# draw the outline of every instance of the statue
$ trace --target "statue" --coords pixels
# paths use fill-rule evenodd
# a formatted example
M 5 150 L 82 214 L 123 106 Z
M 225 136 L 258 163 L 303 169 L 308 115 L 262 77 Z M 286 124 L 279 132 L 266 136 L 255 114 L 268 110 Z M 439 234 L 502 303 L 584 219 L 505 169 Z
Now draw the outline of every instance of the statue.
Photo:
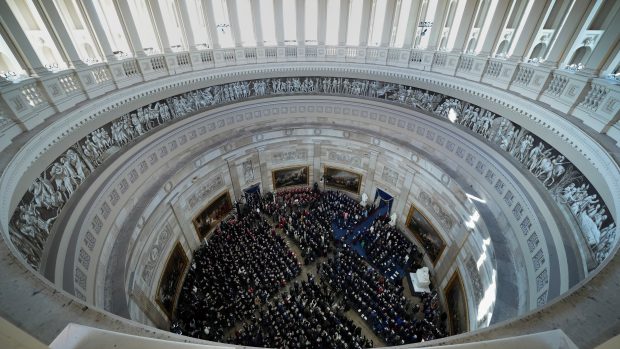
M 423 267 L 416 270 L 416 276 L 418 283 L 421 287 L 425 288 L 429 287 L 430 283 L 430 278 L 429 271 L 428 267 Z
M 367 194 L 364 192 L 361 197 L 361 203 L 360 201 L 361 206 L 366 207 L 368 198 Z
M 390 215 L 390 220 L 389 225 L 393 227 L 396 225 L 397 215 L 396 213 L 392 213 L 391 217 Z

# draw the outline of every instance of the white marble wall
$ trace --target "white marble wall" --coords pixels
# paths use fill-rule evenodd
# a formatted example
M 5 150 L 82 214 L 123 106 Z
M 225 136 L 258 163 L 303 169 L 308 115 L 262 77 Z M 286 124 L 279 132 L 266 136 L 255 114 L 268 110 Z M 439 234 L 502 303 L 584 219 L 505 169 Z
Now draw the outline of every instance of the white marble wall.
M 424 211 L 445 239 L 448 247 L 433 271 L 438 285 L 450 277 L 453 264 L 463 265 L 469 256 L 478 260 L 482 254 L 482 241 L 489 236 L 483 224 L 476 224 L 475 233 L 468 234 L 464 224 L 472 213 L 473 205 L 463 197 L 470 189 L 462 185 L 469 183 L 474 190 L 490 202 L 501 202 L 503 198 L 494 187 L 502 171 L 498 169 L 492 183 L 476 169 L 478 161 L 484 161 L 488 168 L 501 165 L 480 155 L 473 159 L 473 145 L 484 146 L 465 138 L 448 138 L 438 129 L 433 131 L 433 138 L 426 132 L 439 127 L 418 116 L 415 121 L 417 128 L 409 120 L 414 140 L 409 144 L 388 138 L 377 132 L 376 137 L 364 132 L 344 131 L 339 125 L 352 123 L 348 114 L 333 114 L 330 118 L 334 126 L 287 128 L 285 122 L 277 117 L 263 118 L 263 122 L 272 124 L 270 131 L 232 135 L 243 125 L 224 124 L 210 133 L 206 129 L 236 112 L 232 110 L 190 120 L 171 130 L 163 130 L 144 140 L 146 148 L 128 152 L 98 178 L 104 191 L 95 195 L 97 204 L 87 209 L 91 224 L 85 227 L 97 227 L 95 216 L 102 220 L 99 235 L 108 232 L 109 249 L 118 233 L 115 229 L 103 227 L 111 219 L 119 224 L 129 218 L 126 214 L 140 196 L 157 184 L 156 193 L 144 207 L 133 235 L 129 267 L 139 271 L 148 255 L 149 245 L 158 229 L 144 227 L 163 227 L 167 217 L 174 217 L 176 237 L 183 240 L 188 254 L 198 243 L 191 221 L 202 207 L 224 190 L 229 190 L 231 195 L 254 183 L 261 183 L 264 192 L 272 189 L 271 171 L 278 168 L 304 164 L 311 167 L 310 184 L 317 179 L 325 165 L 345 168 L 363 174 L 362 190 L 373 196 L 375 188 L 385 189 L 396 197 L 394 209 L 403 222 L 412 203 Z M 537 294 L 531 261 L 515 259 L 519 288 L 519 313 L 535 307 Z M 518 231 L 519 222 L 506 219 L 511 208 L 491 204 L 490 210 L 515 251 L 522 250 L 523 244 Z M 105 267 L 97 271 L 89 270 L 84 297 L 105 305 Z M 475 302 L 474 286 L 488 289 L 494 269 L 493 246 L 488 247 L 489 258 L 483 261 L 479 283 L 466 283 L 468 295 Z M 147 316 L 148 308 L 137 300 L 131 310 L 137 319 L 147 319 L 157 324 L 157 316 Z M 132 285 L 126 280 L 128 290 L 139 289 L 152 300 L 154 289 L 136 283 L 136 276 Z M 103 216 L 101 208 L 107 201 L 115 207 L 125 202 L 123 209 L 113 209 L 106 220 Z M 94 251 L 93 257 L 100 266 L 107 266 L 108 253 Z M 151 162 L 142 175 L 134 178 L 144 166 L 139 159 L 151 157 Z M 251 160 L 254 177 L 245 175 L 244 164 Z M 85 205 L 95 194 L 94 187 L 81 200 Z M 452 228 L 447 228 L 442 219 L 446 215 L 453 218 Z M 423 189 L 431 199 L 430 208 L 421 197 Z M 322 101 L 304 103 L 307 108 L 326 104 Z M 410 134 L 400 129 L 403 139 L 413 139 Z M 115 198 L 121 188 L 127 191 L 119 200 Z M 161 269 L 166 260 L 162 256 L 156 267 Z M 436 165 L 435 157 L 442 157 L 442 168 Z M 458 180 L 449 175 L 450 171 L 462 176 Z M 513 186 L 517 183 L 506 178 L 506 185 Z M 154 161 L 153 153 L 157 153 L 161 161 Z M 363 117 L 361 112 L 355 122 L 363 126 L 359 117 Z M 349 116 L 355 107 L 347 105 Z M 303 122 L 311 122 L 314 116 L 310 115 Z M 73 285 L 80 293 L 80 282 Z M 541 246 L 546 250 L 545 240 L 541 239 Z M 384 134 L 395 134 L 391 128 Z M 515 186 L 515 193 L 523 190 Z M 99 280 L 96 289 L 93 280 Z M 526 256 L 525 250 L 517 255 Z M 261 110 L 273 110 L 272 106 Z

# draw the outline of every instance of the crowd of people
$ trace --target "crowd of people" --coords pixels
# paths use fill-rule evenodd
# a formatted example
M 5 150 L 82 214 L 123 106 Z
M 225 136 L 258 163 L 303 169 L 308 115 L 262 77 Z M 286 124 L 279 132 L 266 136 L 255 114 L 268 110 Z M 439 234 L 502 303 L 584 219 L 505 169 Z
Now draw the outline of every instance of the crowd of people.
M 395 226 L 390 226 L 388 217 L 378 217 L 362 236 L 360 242 L 366 253 L 368 261 L 374 266 L 384 275 L 390 275 L 392 281 L 399 281 L 400 279 L 396 277 L 396 272 L 400 269 L 405 269 L 411 262 L 421 260 L 422 256 L 417 250 L 416 246 L 402 234 L 398 230 Z
M 441 314 L 435 311 L 427 310 L 425 303 L 424 315 L 422 319 L 417 317 L 411 302 L 406 299 L 403 294 L 404 289 L 402 285 L 386 282 L 385 278 L 373 268 L 363 261 L 360 256 L 344 244 L 341 249 L 320 268 L 320 277 L 326 282 L 367 321 L 371 324 L 374 332 L 385 340 L 388 345 L 399 345 L 430 340 L 444 336 Z
M 350 310 L 356 312 L 387 345 L 397 345 L 438 338 L 445 335 L 445 315 L 439 311 L 437 293 L 418 295 L 423 300 L 419 305 L 406 298 L 400 277 L 385 277 L 394 270 L 407 268 L 413 260 L 420 261 L 421 255 L 409 240 L 390 224 L 387 215 L 378 217 L 370 226 L 367 222 L 375 207 L 362 205 L 344 193 L 336 191 L 320 191 L 315 187 L 293 188 L 263 195 L 254 194 L 247 198 L 245 208 L 235 212 L 215 229 L 213 235 L 197 250 L 182 289 L 171 331 L 199 338 L 252 346 L 290 348 L 366 348 L 374 345 L 346 314 Z M 285 236 L 298 246 L 303 264 L 316 267 L 316 280 L 313 272 L 307 273 L 307 281 L 299 281 L 302 265 L 286 243 Z M 364 249 L 363 257 L 348 245 L 351 241 Z M 335 230 L 339 231 L 343 236 L 336 237 Z
M 313 276 L 309 274 L 307 281 L 293 283 L 287 292 L 267 304 L 264 310 L 243 325 L 228 341 L 235 344 L 264 347 L 293 348 L 367 348 L 374 346 L 372 341 L 363 336 L 360 328 L 344 315 L 345 309 L 332 292 L 323 285 L 318 285 Z
M 242 219 L 233 218 L 223 221 L 206 243 L 197 250 L 184 283 L 177 307 L 176 320 L 172 325 L 171 331 L 209 340 L 221 340 L 225 330 L 233 326 L 237 322 L 247 318 L 271 297 L 301 272 L 301 267 L 295 255 L 288 247 L 283 237 L 276 233 L 274 228 L 256 211 L 250 211 Z

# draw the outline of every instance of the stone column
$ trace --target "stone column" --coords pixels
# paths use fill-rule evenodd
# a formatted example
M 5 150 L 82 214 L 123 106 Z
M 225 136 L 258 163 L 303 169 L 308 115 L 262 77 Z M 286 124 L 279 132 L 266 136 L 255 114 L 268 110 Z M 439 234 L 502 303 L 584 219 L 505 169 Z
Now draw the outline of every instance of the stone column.
M 322 190 L 325 188 L 325 182 L 321 183 L 322 170 L 321 167 L 321 144 L 319 140 L 315 140 L 312 152 L 312 164 L 313 180 L 319 184 L 319 189 Z M 311 182 L 310 185 L 314 185 Z
M 173 202 L 169 203 L 174 219 L 180 228 L 181 232 L 189 246 L 192 251 L 199 247 L 201 243 L 198 233 L 192 221 L 191 213 L 188 209 L 183 207 L 183 203 L 176 197 Z
M 361 26 L 359 32 L 359 46 L 364 47 L 368 45 L 369 30 L 369 26 L 371 19 L 372 1 L 368 0 L 369 1 L 363 1 L 362 14 Z M 348 7 L 346 10 L 348 14 Z
M 179 12 L 181 19 L 182 28 L 188 50 L 196 50 L 196 46 L 195 39 L 193 32 L 189 15 L 189 11 L 187 7 L 187 2 L 183 1 L 179 1 L 178 6 Z
M 261 15 L 260 10 L 260 5 L 259 0 L 250 0 L 251 2 L 252 13 L 253 19 L 255 39 L 256 41 L 256 46 L 260 47 L 264 46 L 264 41 L 262 33 Z
M 231 29 L 235 47 L 242 47 L 242 40 L 240 30 L 240 19 L 239 21 L 237 6 L 236 1 L 226 1 L 228 13 Z
M 325 45 L 326 37 L 326 28 L 327 22 L 326 24 L 327 10 L 327 0 L 318 0 L 318 22 L 317 45 Z
M 509 52 L 510 55 L 509 60 L 514 61 L 521 61 L 527 49 L 531 44 L 533 34 L 537 32 L 543 23 L 544 17 L 539 14 L 545 13 L 550 3 L 549 1 L 534 1 L 529 13 L 524 14 L 525 22 L 515 44 L 514 44 L 511 52 Z M 502 1 L 498 7 L 503 3 Z
M 216 21 L 214 15 L 213 5 L 213 1 L 209 0 L 201 0 L 203 15 L 206 20 L 206 26 L 208 30 L 210 39 L 211 39 L 211 44 L 213 49 L 218 49 L 221 47 L 219 42 L 216 24 Z
M 412 3 L 409 14 L 403 48 L 410 49 L 414 47 L 417 28 L 419 23 L 419 18 L 420 6 L 421 2 L 417 1 L 412 1 Z
M 508 1 L 498 1 L 494 9 L 490 7 L 487 15 L 492 17 L 490 21 L 485 19 L 485 26 L 488 22 L 488 28 L 486 31 L 485 37 L 478 56 L 486 57 L 490 56 L 502 31 L 504 24 L 508 17 Z M 480 32 L 482 35 L 482 30 L 486 28 L 482 27 Z
M 107 61 L 113 61 L 118 60 L 116 56 L 113 52 L 112 48 L 99 17 L 97 13 L 94 5 L 92 1 L 85 0 L 87 1 L 79 1 L 78 5 L 83 12 L 84 16 L 89 22 L 94 33 L 95 41 L 98 45 L 103 56 Z
M 598 75 L 603 65 L 616 48 L 620 34 L 620 26 L 617 24 L 620 23 L 620 10 L 616 10 L 616 13 L 612 15 L 612 19 L 607 23 L 610 23 L 598 41 L 595 48 L 585 62 L 583 62 L 584 66 L 583 72 L 593 75 Z
M 571 40 L 580 26 L 581 27 L 584 18 L 586 17 L 588 5 L 589 5 L 587 1 L 574 1 L 573 5 L 566 15 L 564 24 L 559 28 L 554 41 L 545 58 L 544 66 L 556 67 L 563 56 L 566 50 L 570 49 Z
M 240 198 L 242 194 L 241 187 L 238 174 L 236 169 L 237 165 L 235 160 L 236 156 L 228 158 L 223 158 L 226 162 L 229 176 L 231 183 L 232 189 L 234 196 L 233 200 Z
M 408 207 L 406 207 L 407 202 L 410 195 L 411 189 L 416 172 L 407 165 L 407 170 L 399 197 L 395 199 L 392 212 L 396 212 L 399 216 L 398 220 L 402 223 L 406 222 L 408 211 Z
M 374 199 L 374 189 L 377 189 L 372 185 L 376 184 L 374 180 L 377 161 L 379 153 L 375 150 L 369 150 L 369 155 L 368 153 L 369 160 L 366 177 L 364 181 L 364 192 L 366 192 L 370 200 Z M 370 189 L 373 189 L 371 193 Z
M 342 46 L 346 45 L 347 37 L 348 21 L 350 4 L 350 0 L 340 0 L 340 18 L 339 22 L 338 45 Z
M 390 43 L 396 8 L 396 1 L 387 1 L 386 10 L 384 21 L 383 31 L 382 33 L 380 45 L 382 47 L 388 47 Z
M 296 0 L 296 39 L 298 45 L 305 45 L 305 15 L 304 17 L 305 9 L 305 0 Z M 315 0 L 308 0 L 313 1 Z
M 432 51 L 438 48 L 440 38 L 443 31 L 444 25 L 444 20 L 446 15 L 448 0 L 438 0 L 437 7 L 433 20 L 433 24 L 431 28 L 428 44 L 426 49 Z
M 261 187 L 261 191 L 264 195 L 267 191 L 271 191 L 273 189 L 271 186 L 271 178 L 267 168 L 267 159 L 268 161 L 267 155 L 265 152 L 266 147 L 264 146 L 255 147 L 257 156 L 259 168 L 259 172 Z
M 158 0 L 147 0 L 147 6 L 150 8 L 152 17 L 154 21 L 154 28 L 160 43 L 161 48 L 163 53 L 171 53 L 172 51 L 165 26 L 164 21 L 163 15 L 160 8 Z
M 275 23 L 276 41 L 278 46 L 284 46 L 284 31 L 283 8 L 283 0 L 274 0 L 274 17 Z
M 464 49 L 472 27 L 473 23 L 477 0 L 466 0 L 464 7 L 464 11 L 461 17 L 461 21 L 456 31 L 456 36 L 452 50 L 452 52 L 458 53 L 462 53 Z M 502 28 L 497 28 L 496 32 L 498 32 Z
M 118 15 L 121 22 L 130 46 L 132 50 L 135 57 L 142 57 L 146 56 L 144 49 L 143 44 L 140 38 L 138 30 L 135 22 L 134 21 L 127 1 L 119 0 L 114 0 L 114 5 Z
M 87 66 L 81 59 L 65 25 L 55 5 L 52 1 L 32 1 L 44 22 L 51 36 L 67 62 L 69 67 L 73 67 L 77 68 Z
M 44 66 L 21 26 L 18 22 L 6 1 L 0 1 L 0 19 L 3 29 L 6 29 L 6 41 L 17 59 L 22 66 L 30 76 L 44 76 L 52 73 Z

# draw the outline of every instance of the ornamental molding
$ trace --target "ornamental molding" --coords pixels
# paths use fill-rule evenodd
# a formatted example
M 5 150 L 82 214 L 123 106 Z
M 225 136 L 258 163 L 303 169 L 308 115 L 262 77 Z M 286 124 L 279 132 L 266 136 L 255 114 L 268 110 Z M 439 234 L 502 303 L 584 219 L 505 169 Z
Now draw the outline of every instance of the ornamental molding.
M 588 174 L 605 173 L 615 173 L 619 175 L 604 178 L 611 194 L 620 192 L 620 169 L 616 163 L 598 143 L 587 134 L 562 117 L 525 99 L 502 90 L 470 81 L 435 73 L 395 67 L 384 67 L 359 63 L 311 62 L 298 63 L 286 62 L 257 67 L 250 65 L 218 68 L 216 72 L 208 69 L 166 77 L 131 86 L 97 99 L 78 110 L 71 111 L 62 118 L 35 135 L 18 152 L 12 159 L 2 177 L 0 188 L 2 193 L 11 193 L 11 200 L 3 200 L 0 204 L 0 219 L 4 228 L 8 225 L 8 216 L 17 204 L 15 196 L 26 189 L 22 177 L 29 183 L 45 164 L 38 162 L 42 158 L 54 158 L 64 150 L 57 147 L 69 139 L 76 139 L 83 136 L 97 127 L 126 111 L 141 100 L 152 100 L 162 96 L 216 84 L 220 82 L 235 81 L 241 76 L 282 76 L 285 72 L 288 76 L 314 74 L 318 75 L 359 76 L 380 78 L 386 81 L 400 82 L 412 86 L 427 86 L 466 95 L 475 100 L 483 100 L 492 104 L 492 110 L 503 109 L 511 113 L 504 116 L 518 122 L 552 144 L 564 143 L 570 146 L 576 153 L 564 155 L 571 160 L 577 153 L 590 164 L 595 169 Z M 616 198 L 613 203 L 613 207 L 620 207 L 620 198 Z

